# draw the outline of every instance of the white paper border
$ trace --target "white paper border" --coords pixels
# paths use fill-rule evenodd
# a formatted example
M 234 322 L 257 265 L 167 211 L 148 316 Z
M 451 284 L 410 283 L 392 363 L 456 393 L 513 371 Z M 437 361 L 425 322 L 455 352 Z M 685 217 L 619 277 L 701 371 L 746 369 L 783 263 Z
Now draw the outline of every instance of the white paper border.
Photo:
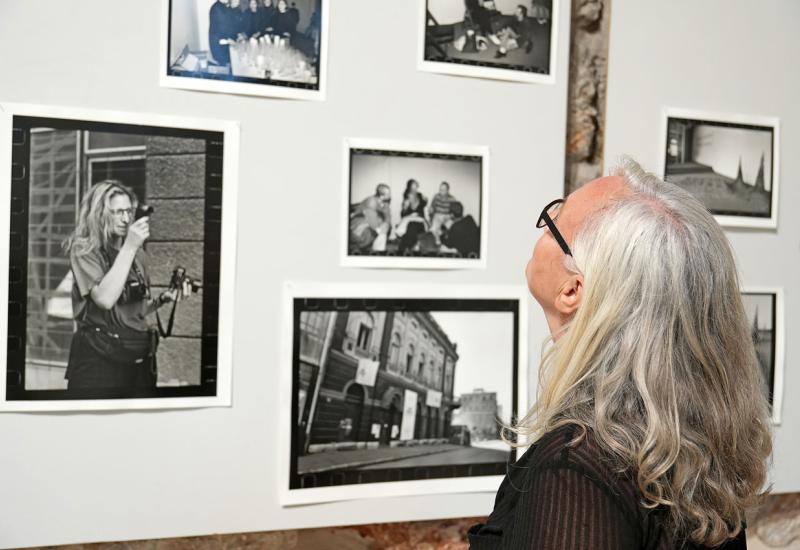
M 345 138 L 343 152 L 341 234 L 341 242 L 340 265 L 346 267 L 413 269 L 485 269 L 487 264 L 490 180 L 490 154 L 487 146 L 379 139 L 357 138 Z M 438 258 L 434 257 L 350 255 L 348 252 L 349 228 L 350 169 L 351 149 L 367 149 L 404 152 L 478 156 L 482 157 L 481 182 L 480 257 L 476 259 L 462 258 Z
M 154 126 L 224 132 L 223 165 L 223 216 L 221 232 L 220 283 L 219 294 L 217 370 L 217 396 L 78 400 L 6 400 L 6 369 L 0 377 L 0 412 L 17 411 L 60 411 L 187 408 L 231 406 L 231 390 L 234 322 L 233 305 L 235 287 L 237 198 L 239 147 L 239 122 L 113 111 L 102 111 L 79 108 L 9 103 L 0 103 L 0 171 L 5 185 L 0 194 L 0 365 L 7 365 L 8 293 L 10 210 L 11 187 L 10 183 L 12 152 L 12 120 L 15 115 Z
M 771 217 L 767 218 L 758 218 L 746 216 L 716 215 L 714 217 L 721 226 L 735 228 L 770 229 L 777 230 L 780 156 L 780 120 L 776 117 L 717 112 L 670 107 L 662 107 L 661 133 L 660 140 L 661 146 L 658 159 L 659 177 L 665 180 L 667 137 L 667 127 L 669 118 L 680 118 L 728 123 L 767 126 L 773 128 Z
M 418 0 L 418 25 L 417 70 L 425 72 L 507 81 L 527 83 L 547 84 L 551 85 L 556 83 L 556 68 L 559 20 L 558 16 L 560 0 L 553 0 L 551 12 L 551 24 L 549 74 L 544 74 L 527 72 L 510 69 L 487 67 L 439 61 L 430 61 L 425 59 L 425 31 L 427 24 L 427 0 Z
M 318 79 L 319 85 L 317 90 L 297 88 L 268 84 L 263 84 L 174 76 L 168 74 L 169 38 L 169 16 L 170 0 L 161 0 L 161 24 L 159 72 L 159 83 L 161 87 L 221 93 L 250 95 L 275 98 L 324 101 L 326 98 L 328 43 L 330 0 L 322 0 L 323 6 L 321 17 L 320 62 Z
M 495 493 L 503 479 L 501 475 L 375 483 L 303 489 L 289 489 L 291 451 L 293 347 L 293 299 L 304 297 L 331 298 L 359 298 L 479 299 L 511 299 L 519 301 L 518 317 L 517 398 L 517 416 L 522 417 L 528 410 L 528 336 L 529 294 L 522 285 L 441 285 L 381 284 L 286 282 L 284 289 L 283 329 L 280 392 L 281 400 L 278 435 L 278 476 L 280 505 L 291 506 L 348 500 L 381 498 L 402 496 L 482 492 Z M 518 456 L 525 450 L 519 448 Z
M 785 358 L 785 352 L 784 295 L 783 287 L 761 286 L 742 286 L 740 290 L 741 294 L 771 294 L 775 296 L 775 309 L 774 314 L 775 324 L 774 328 L 775 346 L 775 360 L 774 369 L 772 413 L 771 420 L 774 425 L 780 425 L 782 421 L 782 411 Z

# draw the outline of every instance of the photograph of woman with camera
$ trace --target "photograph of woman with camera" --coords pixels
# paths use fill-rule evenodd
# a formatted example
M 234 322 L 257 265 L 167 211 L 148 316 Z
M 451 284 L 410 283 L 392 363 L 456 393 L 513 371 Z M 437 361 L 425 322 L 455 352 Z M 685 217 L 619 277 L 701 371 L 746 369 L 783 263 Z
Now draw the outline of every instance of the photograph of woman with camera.
M 164 304 L 180 300 L 184 295 L 183 288 L 172 285 L 158 296 L 151 296 L 148 257 L 142 246 L 150 236 L 149 217 L 153 208 L 140 206 L 134 193 L 117 180 L 105 180 L 92 186 L 82 199 L 76 228 L 65 244 L 74 280 L 71 297 L 76 330 L 71 342 L 67 371 L 68 389 L 89 388 L 136 390 L 155 388 L 157 378 L 156 357 L 159 335 L 153 323 L 153 314 Z

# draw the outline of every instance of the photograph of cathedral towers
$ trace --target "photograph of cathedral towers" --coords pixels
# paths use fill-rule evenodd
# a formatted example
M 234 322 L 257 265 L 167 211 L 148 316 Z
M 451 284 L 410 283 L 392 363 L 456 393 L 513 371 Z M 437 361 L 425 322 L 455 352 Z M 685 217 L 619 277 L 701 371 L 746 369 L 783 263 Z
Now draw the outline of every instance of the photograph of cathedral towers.
M 676 184 L 693 194 L 714 214 L 723 226 L 775 227 L 777 211 L 777 157 L 778 121 L 771 119 L 744 119 L 738 116 L 723 117 L 699 113 L 694 115 L 689 112 L 668 110 L 667 115 L 663 156 L 664 162 L 663 176 L 668 181 Z

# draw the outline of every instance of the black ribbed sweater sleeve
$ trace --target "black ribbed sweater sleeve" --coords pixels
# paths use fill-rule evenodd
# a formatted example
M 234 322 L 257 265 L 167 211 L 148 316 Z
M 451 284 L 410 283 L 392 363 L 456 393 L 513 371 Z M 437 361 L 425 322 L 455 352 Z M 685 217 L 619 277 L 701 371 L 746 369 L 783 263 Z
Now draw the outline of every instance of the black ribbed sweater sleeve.
M 528 490 L 522 493 L 514 511 L 513 528 L 504 538 L 503 547 L 511 549 L 566 550 L 619 550 L 638 549 L 640 544 L 638 531 L 631 517 L 627 517 L 614 494 L 603 484 L 590 478 L 580 467 L 568 462 L 543 468 L 531 474 Z

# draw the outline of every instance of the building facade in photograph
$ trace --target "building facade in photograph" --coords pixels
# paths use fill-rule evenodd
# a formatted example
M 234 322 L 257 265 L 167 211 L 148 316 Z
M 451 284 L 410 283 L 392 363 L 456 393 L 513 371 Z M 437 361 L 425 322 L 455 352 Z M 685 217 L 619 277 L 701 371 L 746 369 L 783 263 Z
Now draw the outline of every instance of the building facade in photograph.
M 479 388 L 470 393 L 464 393 L 459 396 L 460 407 L 457 411 L 453 421 L 454 425 L 462 425 L 468 428 L 472 441 L 491 440 L 499 439 L 500 427 L 498 422 L 499 412 L 496 392 L 487 392 Z
M 314 447 L 344 442 L 365 442 L 373 446 L 386 446 L 397 440 L 449 438 L 453 407 L 458 406 L 453 397 L 454 372 L 458 359 L 457 348 L 428 312 L 358 311 L 303 311 L 300 316 L 300 358 L 298 384 L 298 432 L 303 454 Z
M 150 219 L 150 237 L 145 248 L 150 257 L 152 292 L 157 295 L 168 287 L 173 269 L 180 264 L 191 277 L 201 279 L 203 272 L 206 153 L 204 140 L 103 132 L 42 128 L 31 131 L 29 242 L 28 247 L 28 288 L 25 385 L 27 389 L 66 389 L 65 372 L 74 325 L 70 295 L 72 283 L 69 259 L 61 246 L 74 229 L 82 196 L 90 186 L 105 179 L 117 179 L 134 191 L 140 203 L 146 203 L 156 208 Z M 171 338 L 161 341 L 158 353 L 158 382 L 159 386 L 200 384 L 202 295 L 195 295 L 180 304 Z

